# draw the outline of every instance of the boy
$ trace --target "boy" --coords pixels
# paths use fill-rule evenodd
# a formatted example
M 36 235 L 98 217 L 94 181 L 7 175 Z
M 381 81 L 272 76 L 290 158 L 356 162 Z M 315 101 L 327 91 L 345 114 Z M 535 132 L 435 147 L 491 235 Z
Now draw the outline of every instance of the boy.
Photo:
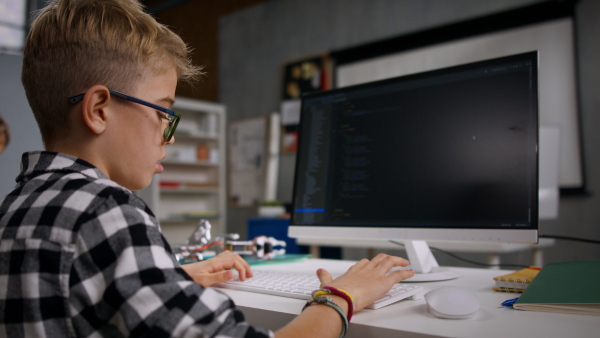
M 165 147 L 175 141 L 173 136 L 180 115 L 168 109 L 173 103 L 177 81 L 199 77 L 200 69 L 190 64 L 187 47 L 179 37 L 147 15 L 135 0 L 55 0 L 50 2 L 33 23 L 24 48 L 22 82 L 40 130 L 46 151 L 24 153 L 16 188 L 0 203 L 0 336 L 111 336 L 274 336 L 273 332 L 250 326 L 225 294 L 205 286 L 233 278 L 232 268 L 237 269 L 241 279 L 252 276 L 249 266 L 238 256 L 228 252 L 206 261 L 181 267 L 176 261 L 151 210 L 130 191 L 145 188 L 154 175 L 164 171 L 159 161 L 165 157 Z M 389 290 L 393 284 L 413 275 L 408 271 L 385 274 L 394 266 L 405 266 L 409 263 L 403 258 L 381 255 L 370 261 L 360 261 L 344 275 L 334 280 L 329 273 L 321 269 L 316 273 L 323 284 L 345 293 L 331 295 L 327 302 L 310 306 L 292 322 L 277 332 L 276 336 L 338 336 L 350 307 L 359 310 Z

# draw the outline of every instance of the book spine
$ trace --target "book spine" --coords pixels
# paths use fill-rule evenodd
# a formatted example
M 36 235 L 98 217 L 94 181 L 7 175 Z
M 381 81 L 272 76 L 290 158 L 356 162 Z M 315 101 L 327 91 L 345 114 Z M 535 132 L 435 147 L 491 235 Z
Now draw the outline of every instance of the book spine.
M 493 291 L 506 292 L 517 292 L 522 293 L 527 287 L 532 280 L 528 278 L 499 278 Z
M 512 288 L 498 287 L 494 287 L 493 290 L 497 292 L 516 293 L 522 293 L 525 291 L 526 287 L 521 289 L 522 288 Z

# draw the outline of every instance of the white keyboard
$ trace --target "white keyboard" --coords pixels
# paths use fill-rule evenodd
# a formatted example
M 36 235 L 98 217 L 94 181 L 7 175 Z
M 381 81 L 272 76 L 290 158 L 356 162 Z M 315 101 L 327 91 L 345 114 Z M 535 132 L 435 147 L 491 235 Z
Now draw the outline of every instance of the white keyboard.
M 237 278 L 231 281 L 215 284 L 214 286 L 218 287 L 245 291 L 308 300 L 310 300 L 312 291 L 319 289 L 320 283 L 315 274 L 307 274 L 287 272 L 258 270 L 253 270 L 254 277 L 241 281 Z M 366 308 L 371 309 L 377 309 L 404 299 L 414 296 L 423 292 L 423 287 L 411 284 L 395 284 L 391 290 Z

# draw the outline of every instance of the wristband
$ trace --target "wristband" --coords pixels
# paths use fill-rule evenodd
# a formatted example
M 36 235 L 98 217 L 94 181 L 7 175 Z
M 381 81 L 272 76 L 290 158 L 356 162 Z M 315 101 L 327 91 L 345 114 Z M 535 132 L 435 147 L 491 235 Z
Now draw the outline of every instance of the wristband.
M 348 328 L 349 322 L 347 317 L 345 313 L 331 298 L 332 297 L 317 296 L 310 301 L 306 303 L 302 310 L 303 311 L 309 306 L 316 303 L 326 305 L 332 308 L 338 312 L 341 317 L 343 322 L 343 326 L 342 331 L 339 337 L 343 338 Z
M 353 315 L 354 307 L 354 300 L 351 294 L 344 290 L 329 286 L 325 286 L 325 287 L 319 290 L 313 291 L 313 298 L 328 293 L 342 297 L 348 304 L 348 313 L 347 317 L 349 322 L 350 322 Z

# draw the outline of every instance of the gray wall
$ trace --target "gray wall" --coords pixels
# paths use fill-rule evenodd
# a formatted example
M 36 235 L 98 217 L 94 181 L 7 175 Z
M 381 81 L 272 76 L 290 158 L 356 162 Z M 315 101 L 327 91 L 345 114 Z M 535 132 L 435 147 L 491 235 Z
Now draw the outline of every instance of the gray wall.
M 227 107 L 229 121 L 247 117 L 263 115 L 279 110 L 282 79 L 282 65 L 289 61 L 396 36 L 540 2 L 533 0 L 452 0 L 273 0 L 224 17 L 220 21 L 219 55 L 220 99 Z M 541 233 L 575 236 L 600 239 L 600 198 L 593 194 L 600 189 L 600 159 L 596 155 L 600 149 L 600 134 L 595 130 L 600 124 L 600 65 L 600 45 L 597 41 L 600 31 L 597 15 L 600 11 L 600 0 L 581 0 L 577 6 L 576 29 L 577 33 L 583 148 L 589 195 L 561 197 L 559 220 L 541 222 Z M 560 241 L 545 252 L 546 262 L 580 259 L 600 258 L 600 245 Z M 282 155 L 280 163 L 278 198 L 290 202 L 294 167 L 294 155 Z M 254 208 L 229 208 L 227 230 L 245 235 L 246 218 L 255 216 Z M 530 256 L 526 253 L 505 255 L 503 261 L 528 265 Z M 459 265 L 457 261 L 438 256 L 439 263 Z
M 0 156 L 0 198 L 7 194 L 15 185 L 15 179 L 19 171 L 21 154 L 26 151 L 33 150 L 42 150 L 42 142 L 36 122 L 27 102 L 24 90 L 20 80 L 22 64 L 22 55 L 12 55 L 0 54 L 0 114 L 7 122 L 9 126 L 11 138 L 8 146 Z

